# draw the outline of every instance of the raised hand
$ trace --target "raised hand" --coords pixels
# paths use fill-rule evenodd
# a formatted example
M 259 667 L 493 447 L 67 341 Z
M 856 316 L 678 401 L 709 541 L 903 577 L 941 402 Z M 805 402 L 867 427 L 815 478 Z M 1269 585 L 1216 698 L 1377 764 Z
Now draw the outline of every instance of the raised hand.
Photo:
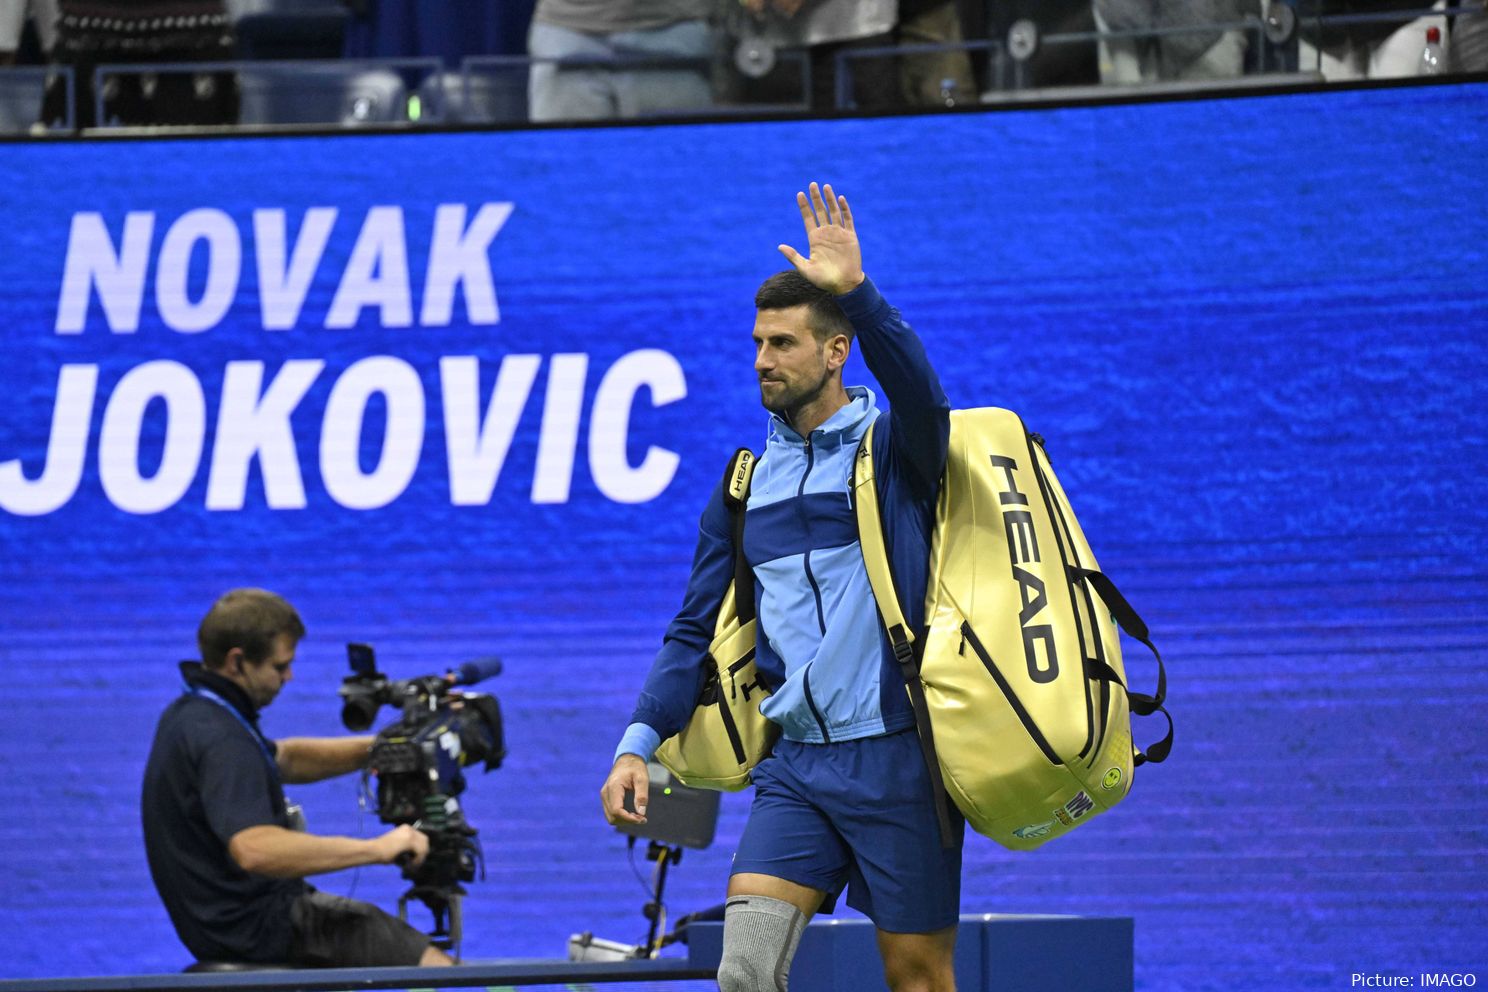
M 810 186 L 810 195 L 797 193 L 797 203 L 805 226 L 808 242 L 808 257 L 803 257 L 792 247 L 782 244 L 777 248 L 802 275 L 818 287 L 840 296 L 856 288 L 864 279 L 860 247 L 849 206 L 845 197 L 835 195 L 829 183 L 823 191 L 814 181 Z

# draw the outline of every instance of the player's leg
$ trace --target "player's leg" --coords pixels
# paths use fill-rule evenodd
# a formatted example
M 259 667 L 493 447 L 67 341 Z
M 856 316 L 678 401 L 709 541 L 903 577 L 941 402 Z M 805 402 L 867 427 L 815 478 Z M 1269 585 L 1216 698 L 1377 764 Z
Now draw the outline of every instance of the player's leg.
M 825 894 L 821 891 L 776 877 L 756 873 L 742 873 L 731 876 L 725 908 L 724 942 L 718 977 L 721 992 L 786 992 L 790 967 L 806 924 Z
M 953 956 L 960 909 L 960 886 L 964 821 L 955 807 L 945 806 L 951 829 L 949 844 L 943 843 L 937 807 L 948 800 L 934 792 L 915 730 L 838 744 L 834 756 L 840 782 L 848 783 L 842 795 L 832 799 L 831 820 L 851 850 L 846 901 L 874 921 L 888 985 L 895 992 L 951 992 L 954 988 Z
M 953 925 L 930 933 L 898 933 L 878 930 L 878 945 L 884 964 L 886 979 L 892 992 L 955 992 L 953 961 L 957 927 Z
M 829 893 L 838 891 L 847 863 L 846 849 L 821 810 L 810 800 L 810 789 L 793 767 L 802 746 L 782 740 L 773 755 L 754 769 L 755 799 L 735 857 L 725 905 L 724 943 L 718 978 L 721 992 L 786 992 L 789 970 L 803 929 Z

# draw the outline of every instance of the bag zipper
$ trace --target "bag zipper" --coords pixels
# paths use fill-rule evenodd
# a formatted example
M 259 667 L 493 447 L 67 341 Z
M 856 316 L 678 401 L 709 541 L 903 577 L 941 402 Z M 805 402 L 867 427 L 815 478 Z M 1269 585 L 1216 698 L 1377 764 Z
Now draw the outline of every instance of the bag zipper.
M 741 658 L 728 667 L 728 671 L 731 682 L 731 699 L 733 694 L 732 687 L 735 680 L 735 676 L 755 658 L 755 650 L 751 649 Z
M 720 690 L 717 701 L 720 709 L 720 716 L 730 743 L 738 764 L 745 765 L 746 757 L 742 739 L 727 700 L 723 698 L 721 690 L 721 675 L 717 661 L 714 658 L 714 677 L 719 680 Z M 733 672 L 730 668 L 731 684 Z
M 1085 682 L 1086 713 L 1091 729 L 1079 757 L 1090 755 L 1084 766 L 1093 767 L 1100 754 L 1110 728 L 1110 712 L 1112 708 L 1112 689 L 1104 678 L 1091 678 L 1088 672 L 1082 672 Z M 1099 601 L 1103 609 L 1107 607 L 1098 595 L 1092 598 L 1088 583 L 1079 582 L 1079 593 L 1085 604 L 1085 610 L 1091 618 L 1091 654 L 1100 662 L 1110 666 L 1110 660 L 1106 656 L 1106 641 L 1101 640 L 1101 626 L 1095 606 Z M 1073 550 L 1074 534 L 1064 515 L 1064 509 L 1051 491 L 1046 491 L 1045 496 Z M 1091 681 L 1099 681 L 1101 688 L 1101 722 L 1100 733 L 1095 732 L 1095 716 L 1091 709 Z M 1074 611 L 1074 622 L 1080 633 L 1080 647 L 1085 647 L 1085 626 L 1081 621 L 1078 605 Z M 1040 489 L 1045 489 L 1046 484 L 1042 466 L 1035 460 L 1034 470 L 1039 478 Z M 1077 585 L 1071 579 L 1070 585 L 1071 605 Z M 1033 438 L 1043 447 L 1043 438 L 1033 434 Z
M 1082 757 L 1094 751 L 1096 740 L 1094 706 L 1090 690 L 1090 681 L 1085 671 L 1085 660 L 1087 652 L 1087 632 L 1081 618 L 1075 584 L 1070 568 L 1069 553 L 1066 549 L 1066 536 L 1073 540 L 1061 508 L 1053 496 L 1034 448 L 1036 442 L 1041 449 L 1044 441 L 1039 434 L 1027 434 L 1027 447 L 1030 465 L 1038 484 L 1040 495 L 1051 522 L 1057 521 L 1053 531 L 1070 599 L 1080 653 L 1079 677 L 1081 681 L 1086 707 L 1087 733 L 1086 741 L 1076 757 Z M 1090 606 L 1087 592 L 1086 600 L 1087 610 Z

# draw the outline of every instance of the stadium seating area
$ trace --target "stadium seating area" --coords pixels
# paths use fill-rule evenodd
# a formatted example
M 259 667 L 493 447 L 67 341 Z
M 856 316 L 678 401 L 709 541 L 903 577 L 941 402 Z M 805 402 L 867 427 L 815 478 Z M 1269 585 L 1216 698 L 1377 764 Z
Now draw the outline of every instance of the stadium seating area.
M 561 73 L 653 73 L 691 73 L 708 81 L 708 99 L 625 114 L 642 117 L 725 117 L 799 113 L 811 107 L 811 69 L 802 50 L 763 50 L 756 40 L 735 38 L 721 22 L 711 63 L 679 58 L 537 59 L 525 55 L 525 33 L 507 25 L 452 41 L 463 25 L 441 25 L 442 37 L 397 25 L 399 17 L 426 30 L 427 11 L 398 11 L 394 1 L 232 0 L 228 4 L 238 58 L 232 61 L 65 63 L 48 59 L 36 40 L 56 36 L 36 23 L 28 26 L 17 65 L 0 67 L 0 134 L 67 134 L 95 121 L 102 128 L 212 124 L 246 128 L 477 125 L 527 124 L 529 75 L 544 64 Z M 947 108 L 1068 95 L 1101 85 L 1177 86 L 1189 89 L 1237 85 L 1311 83 L 1348 77 L 1325 48 L 1308 45 L 1309 38 L 1389 24 L 1396 29 L 1394 66 L 1378 73 L 1480 72 L 1488 58 L 1488 17 L 1480 0 L 1381 14 L 1325 14 L 1326 5 L 1301 1 L 1260 6 L 1263 13 L 1224 23 L 1114 27 L 1100 16 L 1101 4 L 988 5 L 967 27 L 965 42 L 934 47 L 967 53 L 973 66 L 977 93 L 963 93 L 944 80 L 941 101 Z M 110 101 L 126 83 L 152 93 L 157 80 L 186 75 L 199 89 L 212 78 L 237 89 L 237 116 L 172 119 L 170 108 L 136 118 Z M 891 72 L 909 49 L 846 46 L 835 55 L 835 110 L 867 109 L 855 103 L 853 81 Z M 1239 57 L 1232 70 L 1167 72 L 1159 50 L 1197 35 L 1231 38 Z M 45 16 L 46 4 L 32 4 L 32 18 Z M 1448 30 L 1428 34 L 1437 22 Z

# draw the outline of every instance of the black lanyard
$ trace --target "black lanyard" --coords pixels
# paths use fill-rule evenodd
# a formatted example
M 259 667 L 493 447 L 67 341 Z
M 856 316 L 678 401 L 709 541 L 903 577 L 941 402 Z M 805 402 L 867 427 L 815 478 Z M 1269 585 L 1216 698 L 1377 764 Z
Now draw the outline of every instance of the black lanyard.
M 248 732 L 258 746 L 265 759 L 276 786 L 282 790 L 282 779 L 277 762 L 264 737 L 242 714 L 235 706 L 212 690 L 202 687 L 185 684 L 183 689 L 187 694 L 208 700 L 227 710 Z

